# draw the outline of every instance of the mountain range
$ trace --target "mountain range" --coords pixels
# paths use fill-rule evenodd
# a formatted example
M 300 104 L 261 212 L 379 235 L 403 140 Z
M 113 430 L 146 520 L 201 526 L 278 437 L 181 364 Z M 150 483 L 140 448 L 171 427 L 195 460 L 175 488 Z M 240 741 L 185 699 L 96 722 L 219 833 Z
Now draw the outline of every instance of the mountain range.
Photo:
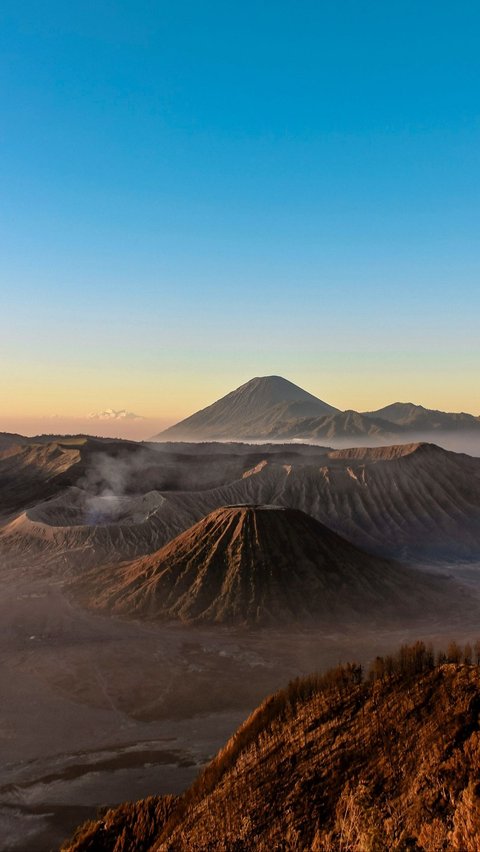
M 30 445 L 0 453 L 0 508 L 6 516 L 0 528 L 0 548 L 36 564 L 54 559 L 90 567 L 129 560 L 153 553 L 216 509 L 238 503 L 272 505 L 301 510 L 361 549 L 383 557 L 409 561 L 478 561 L 480 557 L 480 460 L 426 443 L 399 444 L 388 447 L 338 449 L 300 444 L 276 445 L 159 443 L 144 446 L 134 443 L 81 439 L 75 442 Z
M 375 411 L 361 412 L 351 410 L 341 411 L 280 376 L 255 377 L 212 404 L 156 435 L 152 440 L 169 441 L 211 441 L 236 440 L 249 441 L 282 440 L 366 440 L 370 443 L 390 443 L 446 433 L 471 433 L 480 436 L 480 418 L 466 413 L 450 413 L 428 409 L 420 405 L 397 402 Z

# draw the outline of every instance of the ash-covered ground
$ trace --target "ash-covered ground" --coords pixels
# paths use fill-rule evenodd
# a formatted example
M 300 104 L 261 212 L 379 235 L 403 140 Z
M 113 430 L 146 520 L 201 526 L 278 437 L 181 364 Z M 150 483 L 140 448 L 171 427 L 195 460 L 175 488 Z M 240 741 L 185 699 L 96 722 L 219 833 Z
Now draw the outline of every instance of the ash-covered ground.
M 376 655 L 397 648 L 401 642 L 421 638 L 444 645 L 450 637 L 462 642 L 477 639 L 479 619 L 461 614 L 447 626 L 433 622 L 390 631 L 387 625 L 359 633 L 341 625 L 336 632 L 317 630 L 247 630 L 218 627 L 189 627 L 177 624 L 159 626 L 95 616 L 76 607 L 64 595 L 59 584 L 47 579 L 33 580 L 33 573 L 8 570 L 4 574 L 0 615 L 0 740 L 2 757 L 0 775 L 0 831 L 2 849 L 37 852 L 56 848 L 78 823 L 96 814 L 99 807 L 152 794 L 181 791 L 263 697 L 295 676 L 353 659 L 366 663 Z M 458 569 L 474 597 L 478 592 L 477 565 Z M 455 565 L 443 569 L 455 574 Z

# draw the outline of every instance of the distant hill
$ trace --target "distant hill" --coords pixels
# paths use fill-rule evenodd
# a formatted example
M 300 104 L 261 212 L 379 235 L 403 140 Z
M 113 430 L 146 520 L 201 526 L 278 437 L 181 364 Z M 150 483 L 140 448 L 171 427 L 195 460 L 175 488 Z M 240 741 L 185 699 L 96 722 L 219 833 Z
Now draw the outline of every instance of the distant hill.
M 18 448 L 28 443 L 29 439 L 19 434 L 15 433 L 0 432 L 0 454 L 7 450 L 14 448 Z
M 480 418 L 464 413 L 450 413 L 432 410 L 410 403 L 395 403 L 375 411 L 361 413 L 353 410 L 340 411 L 278 375 L 254 378 L 216 402 L 156 435 L 152 440 L 165 441 L 191 441 L 234 440 L 267 441 L 277 440 L 334 441 L 341 443 L 365 441 L 372 444 L 417 440 L 432 440 L 440 435 L 477 435 L 480 439 Z
M 365 412 L 364 416 L 375 421 L 379 418 L 401 427 L 405 430 L 416 431 L 427 431 L 431 432 L 440 431 L 480 431 L 480 418 L 467 413 L 451 413 L 430 409 L 411 403 L 403 403 L 397 402 L 372 412 Z
M 276 506 L 238 505 L 217 509 L 155 553 L 126 564 L 82 571 L 71 586 L 78 599 L 92 608 L 141 619 L 179 619 L 183 621 L 265 625 L 299 622 L 333 623 L 366 620 L 371 624 L 386 618 L 391 622 L 437 611 L 452 603 L 452 590 L 443 581 L 362 551 L 304 512 Z
M 480 697 L 478 666 L 472 663 L 472 648 L 463 653 L 453 644 L 435 666 L 434 654 L 420 642 L 384 659 L 378 657 L 371 668 L 371 679 L 364 681 L 357 665 L 340 666 L 326 674 L 297 680 L 265 700 L 249 717 L 183 796 L 152 798 L 107 811 L 100 820 L 85 824 L 62 848 L 65 852 L 130 852 L 141 849 L 145 852 L 270 852 L 274 850 L 313 850 L 317 852 L 415 850 L 426 852 L 476 852 L 480 847 L 480 797 L 478 779 L 480 744 L 478 720 Z

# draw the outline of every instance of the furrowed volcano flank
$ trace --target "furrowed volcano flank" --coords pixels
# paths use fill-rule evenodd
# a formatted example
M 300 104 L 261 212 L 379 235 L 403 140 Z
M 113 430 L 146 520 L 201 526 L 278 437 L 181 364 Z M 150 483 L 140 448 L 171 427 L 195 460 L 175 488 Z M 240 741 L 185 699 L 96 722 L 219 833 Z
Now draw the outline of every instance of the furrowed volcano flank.
M 131 617 L 153 619 L 175 618 L 185 621 L 248 624 L 270 624 L 300 621 L 329 621 L 341 617 L 346 619 L 406 616 L 440 603 L 444 592 L 438 590 L 436 578 L 427 578 L 398 564 L 363 552 L 311 517 L 298 510 L 274 506 L 238 504 L 216 510 L 152 555 L 118 566 L 109 566 L 85 572 L 73 582 L 73 592 L 88 606 Z

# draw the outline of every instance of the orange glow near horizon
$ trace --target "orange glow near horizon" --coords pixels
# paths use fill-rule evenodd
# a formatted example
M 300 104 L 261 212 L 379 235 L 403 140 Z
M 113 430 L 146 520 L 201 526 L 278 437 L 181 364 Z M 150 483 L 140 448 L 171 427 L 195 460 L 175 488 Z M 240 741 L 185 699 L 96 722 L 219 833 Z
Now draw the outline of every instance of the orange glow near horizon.
M 17 376 L 4 395 L 0 431 L 17 432 L 27 435 L 46 433 L 61 434 L 85 432 L 104 436 L 123 437 L 139 440 L 148 438 L 170 425 L 209 405 L 254 376 L 229 375 L 225 369 L 214 376 L 173 376 L 156 381 L 152 376 L 129 376 L 120 381 L 120 376 L 104 374 L 94 383 L 91 376 L 80 376 L 74 381 L 62 382 L 59 375 L 45 387 L 39 377 Z M 479 400 L 471 396 L 472 377 L 465 373 L 459 377 L 445 376 L 444 371 L 432 372 L 427 383 L 424 376 L 411 372 L 390 376 L 387 370 L 374 376 L 353 371 L 349 376 L 325 372 L 319 376 L 309 369 L 294 375 L 286 371 L 257 371 L 255 375 L 281 374 L 316 396 L 340 409 L 374 410 L 396 401 L 410 402 L 445 411 L 465 411 L 479 415 L 480 409 Z M 139 419 L 90 419 L 90 412 L 101 412 L 108 408 L 127 411 Z

